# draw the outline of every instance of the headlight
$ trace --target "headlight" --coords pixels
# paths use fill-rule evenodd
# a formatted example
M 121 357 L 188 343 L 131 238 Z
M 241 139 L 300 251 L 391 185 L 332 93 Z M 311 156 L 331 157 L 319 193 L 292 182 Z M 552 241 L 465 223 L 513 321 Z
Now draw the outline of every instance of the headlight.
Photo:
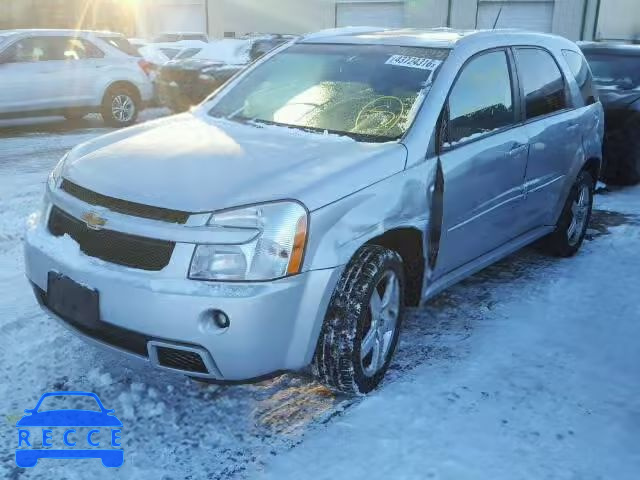
M 57 164 L 49 175 L 47 183 L 50 190 L 53 190 L 57 188 L 59 184 L 64 166 L 68 156 L 67 152 Z
M 213 213 L 208 225 L 229 228 L 254 229 L 259 235 L 249 243 L 238 245 L 197 245 L 191 263 L 189 277 L 198 280 L 257 281 L 270 280 L 296 274 L 301 270 L 308 228 L 308 216 L 305 208 L 299 203 L 288 201 L 282 201 Z

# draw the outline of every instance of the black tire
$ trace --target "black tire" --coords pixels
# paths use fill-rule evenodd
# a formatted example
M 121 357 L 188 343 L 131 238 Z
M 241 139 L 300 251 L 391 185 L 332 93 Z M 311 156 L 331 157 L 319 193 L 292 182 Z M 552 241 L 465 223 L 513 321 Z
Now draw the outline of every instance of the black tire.
M 543 239 L 542 246 L 545 251 L 552 255 L 560 257 L 570 257 L 576 254 L 580 248 L 584 240 L 591 216 L 593 203 L 594 184 L 594 180 L 588 172 L 583 170 L 579 174 L 571 189 L 557 223 L 555 231 L 547 237 Z M 574 219 L 574 209 L 579 201 L 581 192 L 588 192 L 588 200 L 583 212 L 586 217 L 583 222 L 579 221 L 580 226 L 571 231 L 570 228 Z M 583 218 L 581 212 L 578 218 Z
M 605 143 L 605 167 L 602 178 L 605 183 L 613 185 L 633 185 L 640 182 L 640 138 L 638 138 L 638 132 L 640 132 L 640 115 L 636 114 L 628 119 L 624 125 L 611 132 L 607 132 Z
M 101 114 L 105 123 L 110 126 L 118 128 L 126 127 L 135 123 L 139 113 L 141 103 L 139 95 L 135 87 L 126 85 L 117 85 L 110 88 L 105 94 L 101 110 Z M 117 112 L 118 106 L 115 104 L 119 102 L 127 102 L 126 105 L 131 105 L 132 110 L 126 115 L 119 116 Z
M 312 373 L 317 380 L 335 391 L 350 394 L 365 394 L 376 388 L 384 376 L 395 350 L 404 312 L 404 280 L 402 259 L 396 252 L 376 245 L 366 245 L 358 250 L 346 268 L 335 289 L 327 311 L 312 365 Z M 366 367 L 366 358 L 360 360 L 361 344 L 368 330 L 373 331 L 370 303 L 375 288 L 386 278 L 393 278 L 393 274 L 397 279 L 399 300 L 397 304 L 397 317 L 395 321 L 395 330 L 390 335 L 386 355 L 381 354 L 377 363 L 383 365 L 371 375 L 365 374 Z M 371 363 L 375 351 L 371 349 Z

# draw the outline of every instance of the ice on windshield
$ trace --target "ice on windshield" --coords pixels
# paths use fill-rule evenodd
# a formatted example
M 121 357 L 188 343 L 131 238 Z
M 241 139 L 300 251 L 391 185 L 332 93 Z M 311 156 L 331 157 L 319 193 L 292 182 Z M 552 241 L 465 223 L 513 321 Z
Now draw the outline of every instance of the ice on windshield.
M 406 132 L 415 115 L 416 108 L 449 51 L 442 49 L 372 45 L 327 45 L 299 44 L 291 47 L 258 66 L 221 98 L 210 112 L 214 116 L 268 123 L 357 136 L 368 136 L 384 140 L 398 138 Z

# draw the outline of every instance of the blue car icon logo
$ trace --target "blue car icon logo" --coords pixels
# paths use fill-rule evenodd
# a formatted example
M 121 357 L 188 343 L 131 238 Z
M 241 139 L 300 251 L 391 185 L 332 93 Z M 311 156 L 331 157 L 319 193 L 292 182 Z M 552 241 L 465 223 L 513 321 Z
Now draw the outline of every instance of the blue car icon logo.
M 18 431 L 18 446 L 15 453 L 16 465 L 23 468 L 34 467 L 40 459 L 78 459 L 99 458 L 105 467 L 120 467 L 124 461 L 124 453 L 120 444 L 122 423 L 114 414 L 114 410 L 106 409 L 96 394 L 88 392 L 50 392 L 43 395 L 34 408 L 25 410 L 25 415 L 16 424 Z M 41 409 L 44 400 L 51 397 L 87 397 L 94 400 L 100 410 L 68 409 L 46 410 Z

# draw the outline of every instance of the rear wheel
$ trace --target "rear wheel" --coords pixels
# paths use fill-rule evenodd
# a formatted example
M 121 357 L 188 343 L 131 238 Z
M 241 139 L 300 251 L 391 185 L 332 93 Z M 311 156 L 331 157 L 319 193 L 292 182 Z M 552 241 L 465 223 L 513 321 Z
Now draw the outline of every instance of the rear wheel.
M 594 181 L 588 171 L 582 171 L 578 176 L 570 192 L 556 226 L 556 230 L 542 241 L 543 248 L 549 253 L 556 256 L 565 257 L 573 256 L 580 248 L 584 240 L 591 216 L 593 201 Z
M 109 89 L 105 95 L 103 102 L 101 113 L 104 121 L 109 125 L 115 127 L 124 127 L 132 125 L 136 121 L 139 111 L 140 102 L 138 94 L 133 87 L 127 86 L 114 86 Z
M 378 386 L 385 374 L 396 347 L 403 313 L 404 281 L 402 260 L 396 252 L 376 245 L 366 245 L 358 251 L 346 268 L 333 294 L 317 346 L 312 368 L 314 376 L 322 383 L 339 392 L 354 394 L 366 394 Z

